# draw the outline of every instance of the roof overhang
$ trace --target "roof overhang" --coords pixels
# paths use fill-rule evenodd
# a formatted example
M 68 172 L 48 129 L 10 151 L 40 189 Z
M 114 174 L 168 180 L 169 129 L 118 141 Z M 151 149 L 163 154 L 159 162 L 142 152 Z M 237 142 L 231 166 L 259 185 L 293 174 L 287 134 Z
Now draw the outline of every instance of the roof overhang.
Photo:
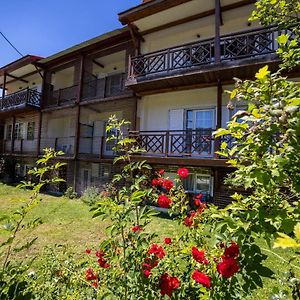
M 0 76 L 3 76 L 5 72 L 6 73 L 10 73 L 27 65 L 32 64 L 42 59 L 42 57 L 38 56 L 31 55 L 27 55 L 23 57 L 4 66 L 0 68 Z
M 123 27 L 96 37 L 79 44 L 48 57 L 39 61 L 37 64 L 43 68 L 48 67 L 76 59 L 79 56 L 83 54 L 89 54 L 94 51 L 99 51 L 103 49 L 127 42 L 131 42 L 131 38 L 130 33 L 128 27 Z
M 20 80 L 26 82 L 25 78 L 39 72 L 35 64 L 43 58 L 39 56 L 29 55 L 27 55 L 23 57 L 0 68 L 0 89 L 3 85 L 4 81 L 4 74 L 6 74 L 6 83 L 15 82 L 13 81 Z
M 128 24 L 140 19 L 154 14 L 173 7 L 187 2 L 192 1 L 193 0 L 151 0 L 153 1 L 146 2 L 118 14 L 120 22 L 124 25 Z

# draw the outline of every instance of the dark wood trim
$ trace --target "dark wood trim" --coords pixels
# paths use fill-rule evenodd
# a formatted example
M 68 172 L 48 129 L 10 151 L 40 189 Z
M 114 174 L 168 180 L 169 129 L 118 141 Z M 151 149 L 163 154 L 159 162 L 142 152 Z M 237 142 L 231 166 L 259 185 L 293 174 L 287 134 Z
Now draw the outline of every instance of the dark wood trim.
M 215 63 L 220 63 L 221 59 L 221 54 L 220 37 L 220 30 L 221 22 L 220 18 L 221 10 L 220 0 L 215 0 L 215 50 Z
M 39 112 L 39 122 L 38 126 L 39 126 L 38 130 L 37 145 L 37 157 L 39 156 L 40 152 L 41 140 L 42 124 L 42 112 Z
M 141 32 L 140 34 L 144 36 L 149 34 L 176 26 L 190 22 L 203 18 L 214 15 L 215 13 L 215 9 L 214 9 L 206 11 L 187 17 L 178 20 L 165 24 L 146 30 Z M 220 14 L 227 11 L 238 8 L 248 5 L 253 4 L 257 1 L 253 0 L 243 0 L 232 4 L 226 5 L 222 7 L 221 6 Z
M 137 93 L 138 96 L 144 96 L 151 95 L 159 93 L 159 94 L 163 93 L 167 93 L 171 92 L 196 89 L 212 87 L 218 86 L 216 81 L 211 81 L 213 82 L 207 83 L 206 82 L 202 83 L 189 85 L 185 85 L 173 87 L 165 88 L 152 89 L 148 91 L 141 93 Z M 223 81 L 222 84 L 227 85 L 235 84 L 233 83 L 235 82 L 232 78 L 232 80 Z
M 12 75 L 8 73 L 7 72 L 7 76 L 12 78 L 16 80 L 16 81 L 20 81 L 27 84 L 30 82 L 28 81 L 23 79 L 23 78 Z
M 26 56 L 21 58 L 13 62 L 8 64 L 9 65 L 3 66 L 0 70 L 0 76 L 3 76 L 4 72 L 9 73 L 10 73 L 25 66 L 42 59 L 42 57 L 28 55 Z
M 146 163 L 154 164 L 152 163 L 158 164 L 179 165 L 184 166 L 188 166 L 209 167 L 221 167 L 232 168 L 231 166 L 227 164 L 227 160 L 223 159 L 210 159 L 192 158 L 188 158 L 166 157 L 158 157 L 142 155 L 143 156 L 133 156 L 132 159 L 134 161 L 142 161 L 146 160 L 148 162 Z
M 98 62 L 94 59 L 91 61 L 96 65 L 101 68 L 105 68 L 106 67 L 102 64 Z
M 15 153 L 14 152 L 15 136 L 15 129 L 16 121 L 16 117 L 15 115 L 11 118 L 13 118 L 12 130 L 11 143 L 11 154 Z
M 19 78 L 23 79 L 34 75 L 40 72 L 38 71 L 34 71 L 29 73 L 28 73 L 20 77 Z M 8 84 L 13 83 L 17 81 L 18 81 L 18 79 L 14 79 L 6 82 Z M 2 84 L 0 84 L 0 89 L 2 86 Z
M 5 97 L 6 85 L 7 74 L 5 71 L 4 74 L 3 84 L 2 91 L 2 99 L 6 98 Z
M 82 48 L 76 50 L 76 49 L 71 52 L 62 55 L 49 61 L 44 63 L 39 62 L 35 63 L 42 68 L 47 67 L 51 68 L 71 60 L 77 60 L 82 55 L 89 55 L 99 51 L 99 49 L 102 49 L 107 50 L 107 55 L 112 53 L 112 50 L 108 50 L 110 49 L 112 45 L 123 45 L 127 43 L 131 43 L 131 38 L 129 30 L 124 32 L 123 32 L 118 35 L 108 38 L 99 42 L 97 42 Z
M 216 116 L 217 116 L 216 120 L 217 120 L 216 124 L 217 128 L 218 129 L 222 127 L 222 99 L 223 89 L 222 84 L 220 80 L 218 80 L 217 87 L 217 111 Z
M 120 22 L 124 25 L 137 20 L 154 14 L 159 12 L 173 7 L 187 2 L 192 1 L 193 0 L 153 0 L 148 2 L 144 3 L 125 11 L 118 14 Z

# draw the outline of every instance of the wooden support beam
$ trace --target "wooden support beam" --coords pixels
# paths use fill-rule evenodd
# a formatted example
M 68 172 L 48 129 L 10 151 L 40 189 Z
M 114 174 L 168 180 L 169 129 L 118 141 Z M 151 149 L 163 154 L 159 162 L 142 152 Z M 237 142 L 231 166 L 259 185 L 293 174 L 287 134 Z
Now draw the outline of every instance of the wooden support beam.
M 2 99 L 6 98 L 5 97 L 6 83 L 7 75 L 5 71 L 4 76 L 4 80 L 2 88 Z
M 12 132 L 11 141 L 11 153 L 12 155 L 14 151 L 15 137 L 15 130 L 16 120 L 16 116 L 13 116 Z
M 215 0 L 215 61 L 216 63 L 220 63 L 221 61 L 221 54 L 220 37 L 220 28 L 221 22 L 220 18 L 221 10 L 220 0 Z
M 12 78 L 16 80 L 16 81 L 20 81 L 27 84 L 30 82 L 26 80 L 21 77 L 19 77 L 9 74 L 7 74 L 7 76 Z
M 220 129 L 222 125 L 222 101 L 223 89 L 222 84 L 220 80 L 218 80 L 217 87 L 217 120 L 216 124 L 218 130 L 219 127 Z
M 29 77 L 38 73 L 38 71 L 34 71 L 32 72 L 31 72 L 27 74 L 22 76 L 21 78 L 23 79 Z M 6 82 L 8 84 L 13 83 L 19 80 L 15 79 L 12 79 L 14 80 L 10 80 Z M 0 84 L 0 88 L 2 88 L 2 86 L 4 85 Z
M 106 67 L 102 64 L 98 62 L 94 59 L 95 60 L 92 60 L 93 63 L 102 68 L 104 68 Z
M 141 32 L 139 33 L 143 36 L 149 34 L 176 26 L 190 22 L 203 18 L 214 15 L 215 13 L 215 9 L 211 9 L 211 10 L 206 11 L 187 17 L 168 23 L 158 26 Z M 255 0 L 242 0 L 235 3 L 229 4 L 221 7 L 220 14 L 227 11 L 238 8 L 248 5 L 253 4 L 257 1 Z M 223 21 L 221 21 L 222 26 L 223 25 Z
M 40 110 L 39 115 L 38 131 L 37 142 L 37 150 L 36 148 L 37 158 L 40 154 L 41 138 L 42 124 L 42 113 Z

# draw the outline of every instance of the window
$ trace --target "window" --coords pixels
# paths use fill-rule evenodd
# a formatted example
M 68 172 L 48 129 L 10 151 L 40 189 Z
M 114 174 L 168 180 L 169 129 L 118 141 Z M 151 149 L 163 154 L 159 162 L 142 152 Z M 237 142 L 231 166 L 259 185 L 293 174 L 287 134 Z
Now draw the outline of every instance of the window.
M 6 130 L 6 140 L 11 140 L 12 136 L 12 125 L 10 124 L 11 125 L 7 125 Z
M 22 123 L 16 123 L 15 126 L 14 139 L 19 140 L 23 139 L 24 137 L 24 124 Z
M 215 113 L 213 109 L 204 109 L 202 110 L 189 110 L 187 111 L 186 120 L 186 128 L 189 129 L 195 129 L 193 130 L 202 129 L 211 129 L 215 128 L 215 117 L 214 115 Z
M 100 164 L 99 167 L 99 177 L 102 178 L 109 178 L 111 174 L 111 165 L 107 164 Z
M 34 140 L 35 124 L 35 122 L 28 122 L 27 131 L 27 140 Z
M 213 187 L 213 180 L 211 176 L 207 174 L 190 174 L 190 176 L 183 181 L 184 187 L 187 192 L 194 193 L 199 194 L 197 193 L 202 193 L 212 195 Z

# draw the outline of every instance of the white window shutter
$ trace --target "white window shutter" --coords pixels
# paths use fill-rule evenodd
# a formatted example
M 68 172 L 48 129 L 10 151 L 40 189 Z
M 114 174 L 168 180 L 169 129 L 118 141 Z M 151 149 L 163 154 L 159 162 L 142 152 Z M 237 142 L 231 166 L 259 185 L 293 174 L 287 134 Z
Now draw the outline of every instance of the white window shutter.
M 184 109 L 174 109 L 169 111 L 169 130 L 183 130 L 184 128 Z

